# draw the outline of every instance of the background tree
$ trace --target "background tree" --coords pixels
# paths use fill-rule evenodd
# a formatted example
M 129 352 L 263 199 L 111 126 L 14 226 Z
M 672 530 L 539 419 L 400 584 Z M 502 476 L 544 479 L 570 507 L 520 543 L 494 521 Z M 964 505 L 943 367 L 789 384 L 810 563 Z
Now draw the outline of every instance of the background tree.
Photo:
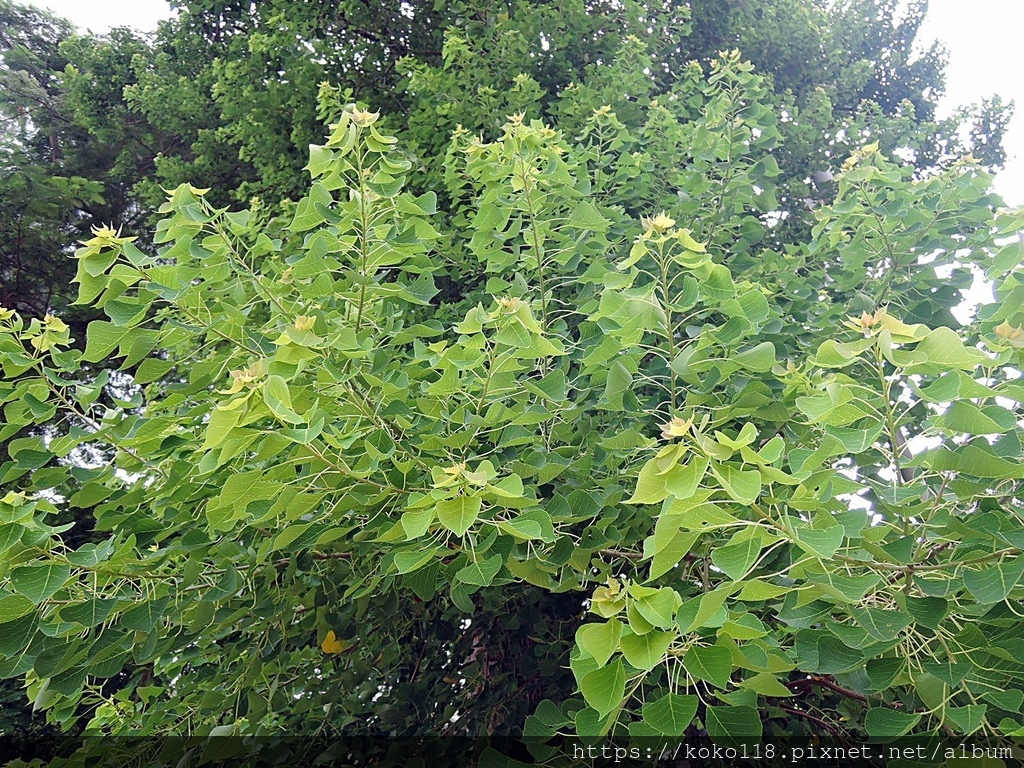
M 307 146 L 320 140 L 322 116 L 314 108 L 321 81 L 379 104 L 425 168 L 440 163 L 447 134 L 458 125 L 493 136 L 501 115 L 527 109 L 551 118 L 564 88 L 575 87 L 615 58 L 628 34 L 648 41 L 649 73 L 640 72 L 626 97 L 606 76 L 593 106 L 613 103 L 627 121 L 626 102 L 642 106 L 651 94 L 668 90 L 693 59 L 706 68 L 720 50 L 737 47 L 774 81 L 776 108 L 786 112 L 778 154 L 784 178 L 778 201 L 788 227 L 806 224 L 807 205 L 834 193 L 829 177 L 849 151 L 874 138 L 905 153 L 918 168 L 941 168 L 970 151 L 991 169 L 1002 164 L 1001 136 L 1009 113 L 997 100 L 936 125 L 933 108 L 942 91 L 942 49 L 934 43 L 915 58 L 912 47 L 928 6 L 918 2 L 900 12 L 895 0 L 859 0 L 850 3 L 774 2 L 691 3 L 687 20 L 673 4 L 549 5 L 524 3 L 512 5 L 319 3 L 183 3 L 177 20 L 165 23 L 152 41 L 121 29 L 105 37 L 70 37 L 69 26 L 5 0 L 10 31 L 3 40 L 6 114 L 20 117 L 21 137 L 10 163 L 41 183 L 49 175 L 102 184 L 102 192 L 71 185 L 59 210 L 22 211 L 20 222 L 37 220 L 43 229 L 73 222 L 82 232 L 104 223 L 134 234 L 161 201 L 162 190 L 198 177 L 214 188 L 218 205 L 257 197 L 270 206 L 299 196 Z M 59 250 L 47 258 L 24 259 L 16 270 L 22 283 L 35 279 L 24 265 L 39 265 L 38 285 L 62 285 Z M 18 292 L 25 310 L 30 299 L 41 312 L 52 288 Z M 575 117 L 557 115 L 569 133 L 580 129 L 587 116 L 585 108 Z M 3 223 L 15 229 L 16 205 Z

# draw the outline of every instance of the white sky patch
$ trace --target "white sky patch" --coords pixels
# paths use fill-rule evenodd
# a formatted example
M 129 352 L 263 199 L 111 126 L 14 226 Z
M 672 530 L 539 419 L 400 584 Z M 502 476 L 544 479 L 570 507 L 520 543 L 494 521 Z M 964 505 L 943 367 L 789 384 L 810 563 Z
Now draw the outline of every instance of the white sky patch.
M 158 21 L 170 18 L 171 14 L 169 3 L 165 0 L 27 0 L 28 3 L 47 9 L 56 15 L 68 19 L 82 31 L 89 31 L 99 34 L 105 33 L 114 27 L 125 26 L 146 32 L 155 31 Z
M 1020 70 L 1020 35 L 1024 19 L 1024 3 L 1018 0 L 930 0 L 929 11 L 920 33 L 919 41 L 938 39 L 945 43 L 949 56 L 946 74 L 946 93 L 940 104 L 940 114 L 948 115 L 960 105 L 978 102 L 997 93 L 1006 102 L 1015 101 L 1018 109 L 1003 140 L 1008 156 L 1006 168 L 995 178 L 995 188 L 1011 206 L 1024 204 L 1024 82 Z

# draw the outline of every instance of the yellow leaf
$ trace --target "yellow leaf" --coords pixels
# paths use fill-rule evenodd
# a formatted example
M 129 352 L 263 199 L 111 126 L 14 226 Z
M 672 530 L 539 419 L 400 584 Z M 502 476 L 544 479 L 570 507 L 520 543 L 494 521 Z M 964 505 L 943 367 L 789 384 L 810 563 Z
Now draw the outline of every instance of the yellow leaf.
M 337 638 L 334 631 L 330 630 L 322 641 L 321 646 L 323 652 L 327 654 L 335 654 L 343 652 L 346 648 L 346 644 Z

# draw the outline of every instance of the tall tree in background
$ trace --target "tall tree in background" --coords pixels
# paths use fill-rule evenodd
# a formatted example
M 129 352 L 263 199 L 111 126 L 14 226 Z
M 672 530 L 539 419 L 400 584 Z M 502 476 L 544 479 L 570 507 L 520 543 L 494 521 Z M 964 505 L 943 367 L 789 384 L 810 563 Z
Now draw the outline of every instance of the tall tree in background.
M 55 309 L 67 311 L 70 258 L 76 242 L 88 236 L 90 228 L 104 222 L 133 231 L 143 224 L 150 211 L 134 189 L 138 181 L 152 174 L 159 141 L 147 125 L 123 106 L 124 87 L 132 81 L 132 58 L 150 49 L 126 30 L 113 31 L 104 42 L 104 56 L 93 55 L 89 38 L 76 37 L 71 26 L 47 13 L 3 1 L 0 5 L 0 117 L 3 123 L 0 229 L 3 233 L 0 255 L 4 303 L 36 317 Z M 89 96 L 83 99 L 73 86 L 79 73 L 72 61 L 88 70 Z
M 905 151 L 919 169 L 940 168 L 970 151 L 991 169 L 1002 164 L 1001 136 L 1009 113 L 997 102 L 934 124 L 934 106 L 942 91 L 942 49 L 935 43 L 914 56 L 913 45 L 928 5 L 918 2 L 900 11 L 896 0 L 823 3 L 807 0 L 694 2 L 685 14 L 673 4 L 439 4 L 386 3 L 186 2 L 151 40 L 120 29 L 105 37 L 72 37 L 68 25 L 3 0 L 8 31 L 2 40 L 4 113 L 19 122 L 18 153 L 8 154 L 7 167 L 27 170 L 9 185 L 11 197 L 25 199 L 19 188 L 54 177 L 77 180 L 46 196 L 57 206 L 21 214 L 17 221 L 78 228 L 82 233 L 100 222 L 133 233 L 161 201 L 161 188 L 200 178 L 227 199 L 245 203 L 255 196 L 271 206 L 298 196 L 307 145 L 319 141 L 323 130 L 315 105 L 320 82 L 327 82 L 381 107 L 425 167 L 440 162 L 446 134 L 458 124 L 493 135 L 501 124 L 493 116 L 524 109 L 551 117 L 560 93 L 611 61 L 628 34 L 647 40 L 651 68 L 628 94 L 606 79 L 606 101 L 642 105 L 643 93 L 669 89 L 691 60 L 707 67 L 720 50 L 738 47 L 775 85 L 777 108 L 787 110 L 778 157 L 788 183 L 779 198 L 783 210 L 803 221 L 809 201 L 827 199 L 835 190 L 826 180 L 850 150 L 869 138 L 879 138 L 886 149 Z M 24 245 L 14 273 L 31 281 L 31 264 L 40 266 L 40 285 L 56 285 L 61 254 L 28 259 Z M 44 308 L 50 292 L 35 288 L 18 296 L 35 295 L 36 311 Z M 4 226 L 15 228 L 15 208 L 5 208 Z M 579 115 L 566 129 L 578 130 L 586 116 Z

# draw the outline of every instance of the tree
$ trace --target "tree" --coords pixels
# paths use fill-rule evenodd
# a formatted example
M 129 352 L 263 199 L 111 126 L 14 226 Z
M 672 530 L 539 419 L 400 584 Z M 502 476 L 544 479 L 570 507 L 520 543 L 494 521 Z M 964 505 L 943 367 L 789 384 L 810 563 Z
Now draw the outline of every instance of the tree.
M 152 173 L 154 134 L 120 108 L 130 58 L 146 49 L 143 43 L 125 30 L 113 31 L 107 40 L 106 57 L 88 55 L 93 48 L 85 38 L 75 38 L 71 25 L 47 13 L 5 1 L 0 2 L 0 120 L 5 133 L 0 148 L 0 234 L 0 273 L 4 277 L 0 294 L 5 304 L 38 318 L 50 311 L 59 311 L 83 333 L 85 318 L 69 316 L 67 288 L 74 271 L 71 255 L 76 241 L 88 236 L 90 228 L 102 223 L 132 231 L 141 226 L 147 213 L 132 190 L 138 178 Z M 73 60 L 89 69 L 85 78 L 68 63 Z
M 942 50 L 934 44 L 914 60 L 910 50 L 927 7 L 921 2 L 902 9 L 893 0 L 862 0 L 846 3 L 746 0 L 689 3 L 688 17 L 672 3 L 468 4 L 365 3 L 361 0 L 330 4 L 188 2 L 152 39 L 121 29 L 100 37 L 73 35 L 69 24 L 5 0 L 1 12 L 9 30 L 2 39 L 4 111 L 21 119 L 6 197 L 21 201 L 26 177 L 42 190 L 52 177 L 63 193 L 46 195 L 61 205 L 5 208 L 0 227 L 63 235 L 40 241 L 68 243 L 88 236 L 89 227 L 109 225 L 130 235 L 145 235 L 166 188 L 201 178 L 216 205 L 247 204 L 254 196 L 271 207 L 300 196 L 307 145 L 320 141 L 321 117 L 315 107 L 320 82 L 327 81 L 391 114 L 391 126 L 428 171 L 409 180 L 419 190 L 438 174 L 447 136 L 459 124 L 493 138 L 505 114 L 526 110 L 559 123 L 569 134 L 581 130 L 590 110 L 560 115 L 562 90 L 598 80 L 629 34 L 648 41 L 649 73 L 634 70 L 630 100 L 605 76 L 593 108 L 616 101 L 616 112 L 629 123 L 637 106 L 670 87 L 691 60 L 708 66 L 719 50 L 738 47 L 773 81 L 783 140 L 777 150 L 786 181 L 778 195 L 784 230 L 809 226 L 807 201 L 827 201 L 835 190 L 829 179 L 848 152 L 878 137 L 886 148 L 899 149 L 919 168 L 941 168 L 970 151 L 990 168 L 1002 163 L 1001 138 L 1009 113 L 998 101 L 935 124 L 932 109 L 942 90 Z M 22 246 L 3 256 L 19 309 L 39 316 L 63 306 L 68 263 L 63 250 Z
M 333 122 L 326 142 L 309 151 L 310 191 L 281 217 L 259 203 L 236 211 L 208 202 L 209 191 L 180 185 L 161 209 L 154 253 L 103 227 L 78 250 L 78 302 L 104 310 L 78 351 L 58 318 L 28 321 L 6 311 L 0 345 L 5 423 L 0 439 L 33 427 L 37 434 L 12 440 L 0 476 L 24 487 L 3 497 L 0 674 L 25 677 L 30 699 L 54 722 L 89 721 L 80 761 L 126 746 L 108 735 L 252 735 L 256 741 L 210 742 L 211 750 L 258 747 L 293 762 L 312 746 L 287 734 L 316 732 L 361 759 L 386 758 L 387 740 L 441 735 L 432 759 L 460 762 L 487 737 L 508 737 L 485 755 L 554 760 L 570 747 L 563 734 L 638 743 L 709 738 L 720 744 L 938 736 L 1009 739 L 1021 728 L 1021 400 L 1021 283 L 1020 214 L 1001 210 L 984 172 L 968 157 L 935 174 L 891 161 L 872 142 L 846 160 L 830 204 L 814 203 L 813 227 L 786 229 L 780 222 L 786 123 L 780 97 L 737 51 L 679 71 L 663 93 L 648 76 L 653 54 L 639 39 L 624 37 L 614 58 L 543 108 L 558 124 L 515 114 L 488 137 L 455 128 L 443 162 L 423 163 L 386 130 L 387 120 L 324 86 L 319 107 Z M 74 385 L 78 367 L 114 358 L 133 378 L 111 407 L 95 407 L 107 380 Z M 69 548 L 48 518 L 61 508 L 88 509 L 108 538 Z M 415 70 L 409 86 L 419 99 L 435 78 L 466 70 L 475 37 L 448 34 L 446 70 Z M 997 300 L 962 327 L 952 315 L 974 268 L 997 285 Z M 89 466 L 73 453 L 95 443 L 115 450 L 113 462 Z M 435 284 L 475 269 L 486 278 L 440 297 Z M 612 82 L 646 84 L 635 99 L 608 99 Z M 535 92 L 536 79 L 521 77 L 518 94 Z M 127 684 L 105 684 L 127 668 Z

